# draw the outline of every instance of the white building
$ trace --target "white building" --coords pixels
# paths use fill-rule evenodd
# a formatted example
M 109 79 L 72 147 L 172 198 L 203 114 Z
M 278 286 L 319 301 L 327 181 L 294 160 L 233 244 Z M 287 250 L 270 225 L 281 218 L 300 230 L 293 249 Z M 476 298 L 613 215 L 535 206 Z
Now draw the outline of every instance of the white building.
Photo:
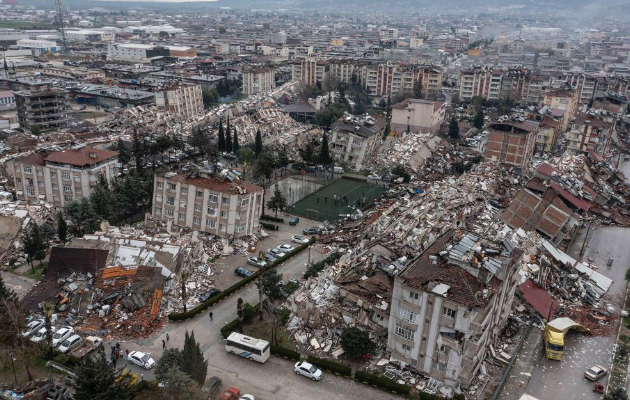
M 148 44 L 128 43 L 112 43 L 108 45 L 107 54 L 107 59 L 117 61 L 142 62 L 150 62 L 150 59 L 154 57 L 164 56 L 168 57 L 170 53 L 169 49 Z
M 91 30 L 66 30 L 66 36 L 68 40 L 72 40 L 80 42 L 113 42 L 115 39 L 115 33 L 109 31 Z
M 183 85 L 167 89 L 163 91 L 155 92 L 156 105 L 160 108 L 183 117 L 191 117 L 203 114 L 204 110 L 202 89 L 201 85 Z
M 264 67 L 260 68 L 255 68 L 243 71 L 243 84 L 242 82 L 243 93 L 247 95 L 252 95 L 267 92 L 273 90 L 275 87 L 275 72 L 273 68 L 267 68 Z
M 406 99 L 392 106 L 391 129 L 397 132 L 403 132 L 407 131 L 415 133 L 434 133 L 438 132 L 445 118 L 446 104 L 442 102 L 418 99 Z
M 48 52 L 56 52 L 61 50 L 62 46 L 58 46 L 56 42 L 52 41 L 43 40 L 21 39 L 15 44 L 21 49 L 29 49 L 33 51 L 37 55 Z

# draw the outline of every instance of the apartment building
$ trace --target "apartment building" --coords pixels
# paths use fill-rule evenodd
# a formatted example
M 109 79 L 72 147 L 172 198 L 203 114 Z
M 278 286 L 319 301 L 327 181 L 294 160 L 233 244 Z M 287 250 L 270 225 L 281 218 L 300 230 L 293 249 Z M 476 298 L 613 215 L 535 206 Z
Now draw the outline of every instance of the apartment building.
M 18 119 L 20 126 L 23 130 L 33 132 L 51 130 L 66 127 L 70 120 L 69 94 L 62 90 L 53 88 L 49 85 L 45 85 L 37 86 L 35 85 L 29 90 L 18 91 L 14 92 Z
M 37 202 L 41 200 L 51 203 L 56 207 L 65 207 L 69 202 L 89 197 L 93 188 L 97 183 L 99 175 L 102 175 L 109 181 L 118 175 L 118 153 L 114 151 L 103 150 L 94 148 L 80 148 L 48 153 L 42 152 L 34 153 L 24 157 L 14 159 L 8 163 L 7 170 L 13 177 L 16 188 L 17 199 L 32 202 Z
M 603 152 L 610 137 L 611 131 L 611 124 L 597 117 L 585 113 L 579 115 L 570 122 L 569 130 L 566 134 L 567 144 L 567 151 L 573 154 L 593 152 L 599 154 Z
M 188 174 L 171 172 L 154 176 L 154 188 L 152 216 L 155 220 L 169 221 L 176 227 L 186 227 L 195 230 L 214 234 L 221 237 L 234 238 L 250 235 L 259 231 L 259 218 L 262 212 L 263 202 L 263 188 L 244 181 L 230 181 L 229 179 L 216 177 L 197 171 Z
M 75 80 L 80 82 L 89 81 L 94 79 L 98 79 L 105 78 L 105 72 L 101 70 L 90 69 L 86 68 L 68 67 L 65 66 L 61 67 L 45 67 L 41 69 L 42 75 L 47 76 L 59 78 L 66 78 Z
M 567 130 L 570 121 L 574 116 L 577 111 L 578 105 L 578 97 L 576 89 L 560 89 L 556 90 L 551 90 L 545 93 L 544 96 L 543 103 L 549 107 L 564 110 L 564 114 L 562 118 L 560 128 L 563 132 Z
M 539 127 L 539 122 L 527 120 L 516 122 L 511 121 L 490 123 L 488 127 L 489 135 L 485 155 L 486 160 L 499 162 L 503 164 L 511 165 L 517 167 L 525 167 L 529 160 L 533 154 Z
M 155 92 L 155 96 L 156 106 L 166 111 L 186 118 L 204 114 L 203 95 L 201 85 L 194 85 L 178 84 L 176 86 Z
M 308 59 L 303 59 L 292 64 L 292 81 L 298 81 L 302 82 L 306 85 L 314 85 L 318 82 L 324 83 L 330 76 L 330 68 L 328 63 L 324 60 Z
M 543 152 L 550 152 L 555 144 L 556 144 L 561 132 L 563 132 L 561 129 L 561 122 L 555 119 L 550 116 L 546 115 L 540 123 L 538 131 L 536 138 L 536 151 Z
M 375 125 L 371 119 L 361 118 L 349 118 L 337 120 L 331 127 L 331 138 L 329 142 L 330 150 L 336 160 L 344 163 L 350 168 L 356 170 L 364 169 L 367 164 L 370 157 L 373 156 L 380 142 L 381 134 L 381 128 Z
M 242 83 L 243 93 L 247 95 L 254 95 L 260 93 L 269 92 L 275 88 L 275 70 L 270 67 L 262 67 L 260 68 L 254 68 L 243 71 L 243 79 Z
M 406 99 L 392 106 L 391 129 L 397 132 L 430 133 L 436 133 L 444 121 L 446 109 L 446 104 L 442 102 L 418 99 Z
M 392 357 L 406 363 L 410 367 L 449 386 L 469 385 L 479 371 L 491 345 L 495 344 L 508 319 L 517 284 L 518 261 L 522 253 L 505 241 L 481 238 L 471 233 L 448 230 L 407 266 L 395 277 L 388 328 L 388 348 Z

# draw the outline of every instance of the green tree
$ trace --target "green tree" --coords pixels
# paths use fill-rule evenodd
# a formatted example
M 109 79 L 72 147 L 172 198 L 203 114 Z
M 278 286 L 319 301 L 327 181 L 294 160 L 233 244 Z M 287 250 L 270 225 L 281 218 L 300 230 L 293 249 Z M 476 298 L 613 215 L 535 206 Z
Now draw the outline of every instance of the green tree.
M 124 145 L 124 143 L 120 137 L 119 136 L 117 143 L 118 159 L 121 163 L 123 165 L 128 165 L 131 159 L 131 155 L 128 148 Z
M 201 386 L 205 381 L 207 373 L 208 361 L 205 360 L 199 345 L 196 341 L 194 335 L 194 331 L 189 335 L 186 330 L 184 346 L 182 353 L 182 357 L 185 361 L 182 367 L 182 371 L 188 375 Z
M 287 153 L 285 149 L 284 148 L 278 153 L 278 157 L 277 161 L 278 167 L 284 167 L 288 166 L 290 161 Z
M 76 382 L 74 398 L 77 400 L 108 400 L 113 399 L 126 400 L 132 398 L 131 385 L 131 376 L 122 374 L 117 376 L 108 364 L 103 353 L 99 353 L 96 357 L 84 357 L 79 366 L 75 368 L 76 378 Z
M 232 142 L 232 136 L 229 116 L 228 116 L 226 132 L 225 137 L 225 152 L 230 153 L 231 153 L 233 149 Z
M 387 106 L 387 104 L 385 100 L 386 99 L 381 98 L 379 102 L 379 104 L 378 104 L 380 109 L 385 110 Z
M 328 139 L 326 133 L 324 133 L 322 139 L 321 147 L 318 159 L 318 162 L 323 165 L 327 165 L 333 162 L 331 155 L 330 157 Z
M 238 157 L 240 161 L 244 166 L 251 165 L 255 158 L 255 155 L 251 148 L 247 147 L 243 147 L 239 149 Z
M 391 132 L 391 127 L 389 122 L 388 122 L 385 127 L 383 134 L 383 139 L 386 139 L 389 135 Z
M 451 119 L 449 126 L 449 137 L 452 139 L 458 139 L 459 137 L 459 125 L 457 120 L 455 116 L 454 115 Z
M 162 354 L 161 358 L 157 361 L 154 373 L 157 381 L 166 383 L 167 375 L 170 369 L 174 367 L 180 369 L 181 369 L 184 362 L 182 357 L 182 353 L 179 349 L 175 348 L 166 348 Z
M 54 356 L 53 349 L 53 335 L 51 319 L 52 315 L 55 310 L 55 306 L 49 302 L 45 301 L 42 305 L 42 309 L 44 314 L 45 321 L 46 335 L 46 341 L 48 348 L 48 352 L 47 356 L 48 360 L 52 360 Z
M 262 153 L 263 149 L 263 143 L 261 134 L 260 129 L 257 129 L 255 140 L 254 148 L 255 156 L 257 157 Z
M 65 220 L 64 215 L 62 211 L 59 211 L 57 217 L 57 232 L 59 239 L 62 243 L 65 243 L 67 239 L 67 230 L 68 230 L 66 221 Z
M 99 229 L 101 220 L 100 218 L 93 208 L 91 202 L 85 198 L 84 199 L 72 201 L 65 206 L 65 213 L 80 234 L 85 233 L 91 233 Z
M 312 163 L 314 158 L 314 150 L 313 146 L 309 143 L 307 143 L 306 148 L 302 155 L 303 160 L 307 163 Z
M 159 382 L 164 384 L 164 391 L 169 399 L 193 399 L 196 393 L 195 388 L 198 384 L 191 377 L 176 366 L 170 366 Z
M 190 140 L 190 145 L 200 153 L 204 151 L 208 144 L 208 139 L 204 133 L 201 128 L 198 127 L 193 130 Z
M 262 291 L 268 298 L 272 299 L 279 299 L 282 295 L 280 284 L 282 277 L 275 269 L 271 268 L 266 270 L 262 275 L 261 286 L 262 284 Z
M 267 203 L 267 207 L 275 212 L 276 218 L 279 210 L 284 210 L 288 204 L 286 199 L 280 190 L 278 185 L 276 185 L 273 195 Z
M 144 161 L 146 153 L 144 138 L 140 138 L 137 132 L 138 131 L 134 131 L 133 136 L 132 150 L 135 162 L 136 168 L 139 172 L 144 170 Z
M 628 396 L 626 392 L 623 388 L 619 387 L 618 387 L 611 390 L 607 393 L 605 394 L 604 399 L 605 400 L 628 400 Z
M 345 354 L 355 359 L 361 359 L 365 354 L 369 354 L 373 352 L 375 348 L 375 344 L 369 337 L 368 333 L 356 327 L 351 327 L 343 330 L 341 336 L 341 345 Z
M 41 231 L 38 225 L 34 223 L 30 231 L 23 238 L 23 244 L 24 250 L 27 256 L 27 261 L 31 266 L 34 272 L 33 261 L 36 260 L 43 260 L 46 255 L 46 251 L 48 247 L 48 243 L 44 235 Z
M 93 209 L 100 218 L 113 223 L 117 221 L 116 200 L 114 195 L 110 188 L 106 178 L 102 173 L 98 177 L 97 183 L 92 192 L 89 198 Z
M 218 136 L 218 148 L 219 152 L 224 152 L 226 149 L 225 139 L 225 135 L 222 120 L 220 122 Z
M 482 110 L 480 108 L 479 110 L 474 117 L 473 126 L 476 128 L 480 130 L 483 129 L 484 123 L 484 114 Z
M 275 166 L 275 159 L 273 155 L 270 151 L 263 151 L 256 160 L 254 164 L 253 171 L 254 177 L 258 178 L 263 177 L 269 179 L 273 173 Z
M 419 78 L 415 83 L 414 88 L 413 97 L 416 99 L 421 99 L 423 98 L 422 87 L 422 83 Z
M 238 138 L 237 129 L 235 126 L 233 129 L 234 135 L 233 133 L 232 148 L 232 152 L 237 155 L 239 154 L 240 145 L 239 142 Z

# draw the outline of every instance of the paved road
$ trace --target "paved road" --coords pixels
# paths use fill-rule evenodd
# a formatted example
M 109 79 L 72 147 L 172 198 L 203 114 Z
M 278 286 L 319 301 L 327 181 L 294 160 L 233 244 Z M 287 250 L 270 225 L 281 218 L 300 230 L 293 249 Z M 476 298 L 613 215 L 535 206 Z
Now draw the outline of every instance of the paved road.
M 121 342 L 122 347 L 151 353 L 157 361 L 162 353 L 162 342 L 167 332 L 170 337 L 169 346 L 182 348 L 186 330 L 193 331 L 209 364 L 208 376 L 216 375 L 222 379 L 225 386 L 234 386 L 261 399 L 295 399 L 314 400 L 340 398 L 351 400 L 377 399 L 391 399 L 398 398 L 377 389 L 326 373 L 322 382 L 314 382 L 294 374 L 292 362 L 272 356 L 264 365 L 226 353 L 220 332 L 220 327 L 236 318 L 236 304 L 238 297 L 242 297 L 245 301 L 253 304 L 258 302 L 258 293 L 255 285 L 249 285 L 245 289 L 211 308 L 215 317 L 211 323 L 207 313 L 187 321 L 167 324 L 159 336 L 134 342 Z M 304 251 L 278 268 L 285 278 L 300 277 L 305 270 L 309 251 Z M 147 371 L 136 366 L 130 366 L 129 369 L 148 380 L 154 379 L 152 370 Z M 326 255 L 320 253 L 315 245 L 311 255 L 313 263 L 323 259 Z
M 542 349 L 539 354 L 539 363 L 534 371 L 527 387 L 527 393 L 542 399 L 560 398 L 565 399 L 599 399 L 603 396 L 592 393 L 592 383 L 583 378 L 584 370 L 594 364 L 600 364 L 609 369 L 612 359 L 612 350 L 617 332 L 616 325 L 607 337 L 590 337 L 571 332 L 567 336 L 565 342 L 565 354 L 561 362 L 549 360 L 542 356 Z M 621 304 L 625 291 L 624 273 L 630 264 L 630 246 L 622 244 L 629 242 L 630 229 L 615 227 L 600 227 L 593 231 L 584 254 L 584 259 L 592 259 L 599 267 L 599 272 L 613 279 L 613 283 L 606 297 L 614 304 Z M 570 252 L 573 257 L 577 257 L 584 238 L 583 232 L 576 239 Z M 614 257 L 615 261 L 611 267 L 606 266 L 606 262 L 609 257 Z M 606 385 L 607 376 L 599 382 Z
M 35 282 L 35 280 L 30 278 L 15 274 L 16 273 L 8 272 L 1 272 L 2 278 L 7 286 L 13 290 L 17 295 L 21 299 L 28 293 Z

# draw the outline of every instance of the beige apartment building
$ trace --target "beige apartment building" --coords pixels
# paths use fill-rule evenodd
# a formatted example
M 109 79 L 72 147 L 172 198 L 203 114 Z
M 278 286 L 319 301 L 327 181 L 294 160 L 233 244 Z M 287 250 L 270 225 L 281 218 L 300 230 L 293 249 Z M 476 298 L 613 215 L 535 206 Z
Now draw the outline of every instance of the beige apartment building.
M 256 95 L 254 94 L 269 92 L 275 88 L 275 72 L 273 68 L 267 67 L 263 67 L 259 68 L 254 68 L 243 71 L 243 82 L 242 80 L 243 93 L 247 95 Z
M 471 233 L 448 230 L 395 277 L 388 328 L 388 349 L 391 353 L 391 357 L 404 362 L 412 368 L 449 386 L 469 385 L 479 371 L 491 345 L 495 344 L 509 317 L 516 288 L 521 251 L 506 247 L 505 241 L 481 238 Z
M 92 189 L 96 184 L 101 174 L 109 181 L 118 175 L 118 152 L 91 148 L 80 148 L 48 153 L 40 152 L 12 160 L 7 165 L 7 169 L 14 179 L 17 199 L 32 202 L 46 201 L 57 207 L 65 207 L 69 202 L 89 197 Z
M 602 154 L 610 137 L 612 124 L 609 123 L 597 117 L 587 114 L 580 114 L 570 122 L 569 130 L 566 134 L 567 144 L 567 151 L 572 154 L 585 153 L 592 151 L 599 154 Z
M 562 119 L 560 128 L 562 132 L 566 131 L 569 125 L 570 120 L 572 119 L 577 111 L 578 105 L 578 98 L 577 91 L 573 89 L 566 89 L 564 90 L 552 90 L 545 93 L 543 103 L 549 107 L 563 110 L 565 111 Z
M 152 216 L 155 220 L 171 221 L 173 227 L 187 227 L 194 230 L 210 233 L 221 237 L 234 238 L 250 235 L 259 231 L 259 220 L 263 205 L 263 188 L 244 181 L 231 181 L 225 178 L 214 177 L 197 171 L 188 174 L 171 172 L 154 176 L 154 190 Z
M 445 118 L 446 104 L 442 102 L 418 99 L 406 99 L 392 106 L 391 129 L 396 132 L 404 132 L 408 131 L 414 133 L 437 133 Z
M 334 123 L 331 128 L 331 138 L 329 144 L 331 152 L 336 161 L 345 163 L 350 168 L 356 170 L 360 170 L 365 168 L 370 157 L 373 156 L 380 142 L 381 134 L 381 128 L 372 123 L 367 122 L 365 118 L 354 118 L 349 120 L 340 119 Z
M 168 112 L 186 118 L 204 114 L 203 95 L 201 85 L 197 85 L 177 84 L 179 85 L 164 90 L 155 92 L 156 106 Z

